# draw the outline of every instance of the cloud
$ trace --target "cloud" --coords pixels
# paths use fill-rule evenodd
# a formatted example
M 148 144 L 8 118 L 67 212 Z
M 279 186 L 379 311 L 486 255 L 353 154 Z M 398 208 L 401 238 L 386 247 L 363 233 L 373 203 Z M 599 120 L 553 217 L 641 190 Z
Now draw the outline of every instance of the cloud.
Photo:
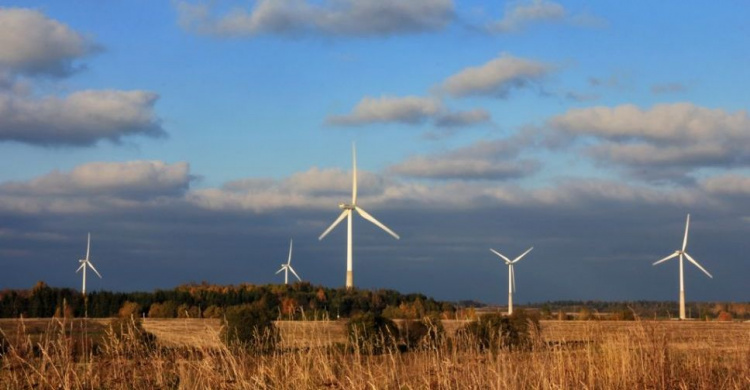
M 438 89 L 456 97 L 475 96 L 506 97 L 512 89 L 519 89 L 539 81 L 551 72 L 553 66 L 539 62 L 516 57 L 506 54 L 502 55 L 478 67 L 469 67 L 446 79 Z
M 375 123 L 386 123 L 391 122 L 407 124 L 415 124 L 422 123 L 428 118 L 438 114 L 441 109 L 441 103 L 438 99 L 413 96 L 401 97 L 383 96 L 379 98 L 364 97 L 355 107 L 351 114 L 343 116 L 332 116 L 327 119 L 328 124 L 341 126 L 346 125 L 359 125 Z
M 653 94 L 662 94 L 681 93 L 687 91 L 687 87 L 681 83 L 666 83 L 662 84 L 656 84 L 650 87 Z
M 732 196 L 750 198 L 750 175 L 733 174 L 728 173 L 703 179 L 700 184 L 703 189 L 710 193 L 714 194 Z
M 5 68 L 14 73 L 60 77 L 68 76 L 77 70 L 74 61 L 98 51 L 100 47 L 86 37 L 74 31 L 64 24 L 49 18 L 39 11 L 27 9 L 11 8 L 0 8 L 0 68 Z
M 534 0 L 528 3 L 517 3 L 506 6 L 504 17 L 500 20 L 493 23 L 488 26 L 490 31 L 500 33 L 514 32 L 522 30 L 528 25 L 536 22 L 551 21 L 560 21 L 565 19 L 566 15 L 566 11 L 563 6 L 555 2 L 539 0 Z
M 504 180 L 528 176 L 538 171 L 540 167 L 539 161 L 524 159 L 517 159 L 522 144 L 529 141 L 521 137 L 492 141 L 481 141 L 471 145 L 446 152 L 425 156 L 414 156 L 389 168 L 389 172 L 399 175 L 409 177 L 448 180 Z
M 434 122 L 435 126 L 443 128 L 453 128 L 464 127 L 489 122 L 490 116 L 487 111 L 480 109 L 465 111 L 450 111 L 444 107 L 441 101 L 435 98 L 414 96 L 399 97 L 389 96 L 382 96 L 378 98 L 365 97 L 358 103 L 350 114 L 339 116 L 329 116 L 326 120 L 327 124 L 335 126 L 359 126 L 380 123 L 397 123 L 409 125 L 419 125 L 429 121 Z
M 11 94 L 0 94 L 0 141 L 13 141 L 42 146 L 90 146 L 104 139 L 117 143 L 124 137 L 134 135 L 143 135 L 157 137 L 166 135 L 158 118 L 153 111 L 153 107 L 158 97 L 155 93 L 143 91 L 87 90 L 75 92 L 65 97 L 49 97 L 37 99 Z
M 605 27 L 608 23 L 603 19 L 585 12 L 572 15 L 560 4 L 552 1 L 536 0 L 522 1 L 512 2 L 506 5 L 503 18 L 489 24 L 487 28 L 490 32 L 497 33 L 510 33 L 522 31 L 531 25 L 546 22 L 563 22 L 580 27 L 599 28 Z
M 260 34 L 278 34 L 283 35 L 307 33 L 341 36 L 374 36 L 416 33 L 444 29 L 454 19 L 454 6 L 452 0 L 414 0 L 410 1 L 388 0 L 326 0 L 319 2 L 300 0 L 257 0 L 251 10 L 235 8 L 223 14 L 219 13 L 211 3 L 193 3 L 182 1 L 177 3 L 179 23 L 184 29 L 200 34 L 227 37 L 254 36 Z
M 647 110 L 629 104 L 615 107 L 596 107 L 570 110 L 564 114 L 551 118 L 549 122 L 551 127 L 572 137 L 593 139 L 588 148 L 591 155 L 597 160 L 627 167 L 660 178 L 665 178 L 658 170 L 665 170 L 676 179 L 684 179 L 684 175 L 693 170 L 708 166 L 744 166 L 750 163 L 750 118 L 745 111 L 728 112 L 724 110 L 701 107 L 690 103 L 658 104 Z
M 486 110 L 480 109 L 475 109 L 473 110 L 465 111 L 449 112 L 439 115 L 436 119 L 435 124 L 437 127 L 450 128 L 461 127 L 490 122 L 490 115 Z
M 131 161 L 122 163 L 114 162 L 94 162 L 81 165 L 68 172 L 54 171 L 46 175 L 24 182 L 7 182 L 0 184 L 0 209 L 20 211 L 26 213 L 57 213 L 61 214 L 78 213 L 86 213 L 94 211 L 115 211 L 123 209 L 138 208 L 160 201 L 162 197 L 181 198 L 189 186 L 192 177 L 189 172 L 189 165 L 185 162 L 170 164 L 159 161 Z

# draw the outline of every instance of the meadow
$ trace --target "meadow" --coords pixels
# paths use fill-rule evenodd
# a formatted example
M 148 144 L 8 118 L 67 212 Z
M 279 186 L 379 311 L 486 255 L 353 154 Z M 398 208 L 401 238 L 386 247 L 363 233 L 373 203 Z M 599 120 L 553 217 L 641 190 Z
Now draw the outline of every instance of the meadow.
M 454 332 L 464 325 L 465 321 L 445 321 L 446 338 L 436 344 L 427 344 L 406 352 L 390 349 L 376 355 L 348 344 L 343 321 L 277 321 L 281 341 L 273 351 L 262 353 L 223 344 L 219 336 L 221 325 L 218 320 L 203 319 L 121 320 L 4 320 L 0 324 L 6 338 L 1 361 L 0 388 L 87 389 L 207 389 L 513 389 L 750 389 L 750 324 L 738 322 L 670 321 L 542 321 L 540 331 L 534 333 L 529 348 L 492 350 L 480 348 L 470 336 Z

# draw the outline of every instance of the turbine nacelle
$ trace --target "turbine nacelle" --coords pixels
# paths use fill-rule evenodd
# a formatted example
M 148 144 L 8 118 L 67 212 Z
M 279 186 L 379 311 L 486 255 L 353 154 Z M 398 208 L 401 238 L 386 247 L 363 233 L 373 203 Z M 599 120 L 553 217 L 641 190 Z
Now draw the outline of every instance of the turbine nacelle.
M 351 204 L 343 203 L 339 203 L 338 206 L 341 210 L 353 210 L 357 207 L 355 205 Z

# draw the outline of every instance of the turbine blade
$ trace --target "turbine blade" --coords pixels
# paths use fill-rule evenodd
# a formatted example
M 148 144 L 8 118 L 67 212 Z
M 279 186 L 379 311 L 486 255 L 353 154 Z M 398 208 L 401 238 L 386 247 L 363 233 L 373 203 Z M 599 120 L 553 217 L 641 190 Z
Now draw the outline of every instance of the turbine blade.
M 90 247 L 91 235 L 92 234 L 88 233 L 87 248 L 86 258 L 84 258 L 88 261 L 90 257 L 89 258 L 90 251 Z
M 352 205 L 356 205 L 357 193 L 357 177 L 356 156 L 356 151 L 354 141 L 352 144 L 352 152 L 353 156 L 352 160 L 353 162 L 353 177 L 352 198 Z
M 83 269 L 85 267 L 85 263 L 82 263 L 78 268 L 76 271 L 76 273 L 80 272 L 82 268 Z
M 293 269 L 290 265 L 289 269 L 296 278 L 300 281 L 302 281 L 301 279 Z
M 515 263 L 519 261 L 534 248 L 532 247 L 529 248 L 529 249 L 512 261 L 512 263 Z
M 683 243 L 682 248 L 683 253 L 686 249 L 688 237 L 688 233 L 690 218 L 690 214 L 687 215 L 686 225 Z
M 491 248 L 490 247 L 490 251 L 499 256 L 508 264 L 512 263 L 507 257 L 495 250 Z
M 708 276 L 711 278 L 713 278 L 711 274 L 707 271 L 695 260 L 687 253 L 684 253 L 688 260 L 691 262 L 701 270 Z
M 371 222 L 385 231 L 397 239 L 401 239 L 398 235 L 383 224 L 377 220 L 363 209 L 357 206 L 355 206 L 355 210 L 364 218 Z
M 286 268 L 283 266 L 274 274 L 278 274 L 284 270 Z
M 346 217 L 350 210 L 344 210 L 336 220 L 331 224 L 329 228 L 324 231 L 319 238 L 319 240 L 321 240 Z
M 509 267 L 510 269 L 512 284 L 512 291 L 515 292 L 516 290 L 515 274 L 513 265 L 511 263 Z
M 676 252 L 672 254 L 652 264 L 652 265 L 656 265 L 663 262 L 678 256 L 679 254 L 679 252 Z
M 88 264 L 91 269 L 96 273 L 99 278 L 103 278 L 102 277 L 99 273 L 95 268 L 91 262 L 88 261 L 84 264 Z
M 289 265 L 291 261 L 292 255 L 292 239 L 290 239 L 290 245 L 288 259 L 287 265 Z

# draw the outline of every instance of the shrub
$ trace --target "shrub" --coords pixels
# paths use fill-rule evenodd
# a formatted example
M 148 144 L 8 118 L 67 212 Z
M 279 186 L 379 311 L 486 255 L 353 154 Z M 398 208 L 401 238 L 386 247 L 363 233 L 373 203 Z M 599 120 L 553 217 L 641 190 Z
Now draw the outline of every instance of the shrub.
M 459 330 L 460 334 L 467 335 L 477 343 L 480 349 L 485 349 L 496 350 L 502 348 L 521 348 L 530 346 L 532 331 L 539 331 L 539 326 L 538 317 L 529 315 L 519 309 L 510 316 L 506 316 L 499 314 L 490 314 L 482 316 L 476 321 L 470 323 L 463 328 Z
M 398 328 L 392 320 L 382 316 L 377 316 L 372 313 L 363 313 L 351 317 L 347 323 L 347 332 L 350 343 L 363 353 L 381 353 L 394 347 L 399 334 Z
M 231 306 L 226 309 L 224 317 L 224 326 L 222 332 L 222 338 L 227 345 L 235 345 L 259 352 L 268 352 L 273 350 L 278 340 L 278 332 L 273 323 L 273 317 L 269 312 L 259 305 L 245 305 Z
M 401 333 L 407 349 L 413 349 L 421 347 L 430 348 L 434 348 L 438 346 L 442 340 L 445 333 L 443 325 L 439 318 L 435 317 L 424 317 L 420 320 L 406 320 L 403 324 Z

